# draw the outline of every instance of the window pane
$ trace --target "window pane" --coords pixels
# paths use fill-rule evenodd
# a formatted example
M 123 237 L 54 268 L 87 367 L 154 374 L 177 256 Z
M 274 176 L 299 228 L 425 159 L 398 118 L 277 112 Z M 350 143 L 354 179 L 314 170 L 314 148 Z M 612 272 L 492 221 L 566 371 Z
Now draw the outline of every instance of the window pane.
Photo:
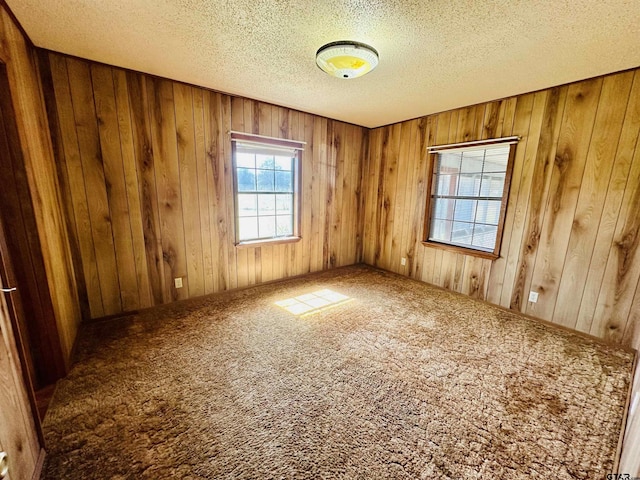
M 477 200 L 456 200 L 455 205 L 454 215 L 454 219 L 458 221 L 473 222 L 475 218 Z
M 257 170 L 257 191 L 274 191 L 274 170 Z
M 495 247 L 496 238 L 497 234 L 497 226 L 487 225 L 481 225 L 477 224 L 474 229 L 472 245 L 474 246 L 483 248 L 492 251 Z
M 453 222 L 451 241 L 454 243 L 471 245 L 473 234 L 473 224 L 464 222 Z
M 276 217 L 274 216 L 264 216 L 258 217 L 259 223 L 259 234 L 261 238 L 271 238 L 276 236 L 276 225 L 275 221 Z
M 280 157 L 275 157 L 275 169 L 277 170 L 292 171 L 293 169 L 293 158 L 289 157 L 282 157 L 278 156 Z
M 458 175 L 452 175 L 449 174 L 445 175 L 436 176 L 434 181 L 436 185 L 436 191 L 438 195 L 455 195 L 457 184 Z
M 280 215 L 281 214 L 293 214 L 293 194 L 277 194 L 276 197 L 276 213 Z
M 484 175 L 482 178 L 482 182 L 480 190 L 480 195 L 482 196 L 501 197 L 503 192 L 505 177 L 505 173 L 495 173 L 491 175 Z
M 501 206 L 501 201 L 497 200 L 482 200 L 478 202 L 477 209 L 477 213 L 475 219 L 476 223 L 482 223 L 496 225 L 499 223 L 499 219 Z
M 509 146 L 505 147 L 487 149 L 486 153 L 485 160 L 484 172 L 506 172 L 509 155 Z
M 258 154 L 256 156 L 257 168 L 271 169 L 275 168 L 275 160 L 273 155 L 262 155 Z
M 474 150 L 472 151 L 464 152 L 461 165 L 461 171 L 465 173 L 482 173 L 483 169 L 484 157 L 484 150 Z
M 245 240 L 249 240 L 258 238 L 258 226 L 257 217 L 243 217 L 239 219 L 238 228 L 239 241 Z
M 434 212 L 435 214 L 435 218 L 442 219 L 452 219 L 454 210 L 455 200 L 451 199 L 434 199 L 435 203 L 435 208 Z
M 441 174 L 445 174 L 456 173 L 460 171 L 461 154 L 442 153 L 438 155 L 438 160 L 437 169 Z
M 277 235 L 280 236 L 293 235 L 293 215 L 278 215 L 276 219 L 277 229 Z
M 238 194 L 238 214 L 240 217 L 249 216 L 257 216 L 257 194 Z
M 256 185 L 255 170 L 244 168 L 237 168 L 237 172 L 238 188 L 239 191 L 255 191 Z
M 275 215 L 275 195 L 271 194 L 259 194 L 258 197 L 258 215 L 262 216 L 265 215 Z
M 502 144 L 496 146 L 478 147 L 455 151 L 441 152 L 437 154 L 433 172 L 432 192 L 431 222 L 428 239 L 485 251 L 494 251 L 497 233 L 499 229 L 508 160 L 512 146 Z
M 255 155 L 247 153 L 236 153 L 236 167 L 244 167 L 254 169 L 255 167 Z
M 290 236 L 296 232 L 298 219 L 296 202 L 301 198 L 297 190 L 299 186 L 295 181 L 298 175 L 297 170 L 302 153 L 292 148 L 283 148 L 283 142 L 266 139 L 254 139 L 240 142 L 240 135 L 231 134 L 233 140 L 237 142 L 233 148 L 236 184 L 235 206 L 237 217 L 235 228 L 237 241 L 250 241 Z
M 275 189 L 277 191 L 289 192 L 293 192 L 293 172 L 289 171 L 275 171 L 275 180 L 276 184 Z
M 452 221 L 442 220 L 433 220 L 429 239 L 431 240 L 449 242 L 450 240 L 452 225 Z
M 480 175 L 474 175 L 466 174 L 460 176 L 459 184 L 459 188 L 457 194 L 461 196 L 478 196 L 480 188 Z

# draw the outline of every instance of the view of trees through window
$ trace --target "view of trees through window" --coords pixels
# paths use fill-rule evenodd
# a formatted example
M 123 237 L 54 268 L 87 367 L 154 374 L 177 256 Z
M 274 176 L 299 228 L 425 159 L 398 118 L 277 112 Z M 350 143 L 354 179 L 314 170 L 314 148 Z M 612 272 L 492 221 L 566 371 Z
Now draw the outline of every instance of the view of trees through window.
M 465 150 L 445 151 L 437 153 L 433 173 L 433 186 L 431 204 L 431 225 L 428 240 L 490 252 L 494 252 L 500 221 L 502 202 L 510 150 L 510 144 Z
M 271 153 L 263 154 L 237 148 L 235 160 L 236 168 L 237 190 L 238 240 L 242 241 L 292 236 L 294 232 L 294 185 L 296 160 L 295 155 L 284 152 L 280 155 Z

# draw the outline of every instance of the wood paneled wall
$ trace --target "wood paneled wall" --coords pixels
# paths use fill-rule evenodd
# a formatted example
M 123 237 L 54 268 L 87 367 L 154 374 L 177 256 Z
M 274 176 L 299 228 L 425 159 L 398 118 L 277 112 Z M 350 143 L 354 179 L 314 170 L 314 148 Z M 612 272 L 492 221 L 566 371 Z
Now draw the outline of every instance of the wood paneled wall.
M 640 71 L 629 71 L 475 106 L 463 108 L 371 130 L 283 108 L 47 52 L 42 63 L 50 109 L 65 208 L 71 223 L 88 310 L 93 318 L 228 289 L 362 261 L 616 342 L 640 348 L 640 257 L 637 253 L 640 240 Z M 428 165 L 427 145 L 519 135 L 500 258 L 493 261 L 422 245 Z M 234 222 L 229 130 L 305 141 L 303 182 L 302 242 L 240 249 L 233 245 Z M 637 413 L 624 450 L 622 466 L 633 468 L 633 446 L 638 434 Z M 530 289 L 540 292 L 537 304 L 527 302 Z M 173 278 L 183 277 L 183 289 L 174 289 Z
M 52 87 L 47 99 L 54 102 L 52 128 L 58 152 L 65 208 L 73 226 L 73 244 L 77 244 L 91 317 L 95 318 L 182 299 L 358 262 L 361 258 L 362 200 L 360 193 L 362 162 L 368 146 L 367 129 L 251 100 L 226 95 L 159 78 L 47 52 L 41 66 Z M 239 249 L 234 244 L 234 206 L 230 130 L 303 141 L 301 242 Z M 183 288 L 174 288 L 176 277 L 183 278 Z
M 35 220 L 36 234 L 39 238 L 48 291 L 39 292 L 40 295 L 50 295 L 56 322 L 48 327 L 47 335 L 50 342 L 59 343 L 64 357 L 63 361 L 68 362 L 81 317 L 74 271 L 58 180 L 44 101 L 32 47 L 27 41 L 2 2 L 0 2 L 0 59 L 6 66 L 16 125 L 19 137 Z M 21 208 L 4 204 L 1 208 Z
M 370 134 L 370 155 L 366 161 L 363 194 L 365 198 L 364 262 L 563 325 L 607 340 L 640 349 L 640 68 L 537 92 L 437 114 L 372 130 Z M 426 146 L 505 136 L 521 135 L 516 154 L 500 257 L 493 261 L 425 246 L 421 242 L 423 235 L 428 165 Z M 640 370 L 637 371 L 631 398 L 637 409 L 630 414 L 619 472 L 640 475 Z M 527 302 L 530 290 L 539 292 L 538 303 Z M 407 258 L 406 266 L 401 265 L 401 257 Z
M 630 345 L 639 326 L 640 292 L 637 287 L 640 276 L 640 148 L 638 142 L 640 123 L 640 71 L 636 70 L 597 78 L 551 89 L 451 111 L 372 130 L 364 187 L 365 203 L 364 262 L 476 297 L 609 340 Z M 428 247 L 422 244 L 427 173 L 429 169 L 426 146 L 506 136 L 521 136 L 517 148 L 500 257 L 494 261 Z M 538 303 L 527 302 L 530 289 L 539 292 Z M 401 256 L 408 259 L 406 266 L 401 266 Z

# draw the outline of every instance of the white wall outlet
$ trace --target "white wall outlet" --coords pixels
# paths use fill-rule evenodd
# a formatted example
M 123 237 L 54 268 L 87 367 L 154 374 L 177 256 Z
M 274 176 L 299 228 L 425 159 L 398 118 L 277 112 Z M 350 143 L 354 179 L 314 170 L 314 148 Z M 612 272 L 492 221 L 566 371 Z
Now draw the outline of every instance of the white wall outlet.
M 534 303 L 535 303 L 538 301 L 539 293 L 534 291 L 530 291 L 529 296 L 529 302 Z
M 406 265 L 406 259 L 407 258 L 403 257 L 401 259 L 401 264 L 402 266 Z
M 182 288 L 183 286 L 183 281 L 181 277 L 179 277 L 174 279 L 175 288 Z

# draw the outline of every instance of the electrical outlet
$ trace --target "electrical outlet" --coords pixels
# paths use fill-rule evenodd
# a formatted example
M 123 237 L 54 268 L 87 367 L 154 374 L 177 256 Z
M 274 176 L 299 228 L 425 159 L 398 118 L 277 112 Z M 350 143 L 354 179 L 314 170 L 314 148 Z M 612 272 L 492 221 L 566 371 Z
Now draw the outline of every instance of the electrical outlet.
M 182 288 L 183 286 L 183 281 L 181 277 L 179 277 L 174 279 L 175 288 Z
M 530 291 L 529 298 L 529 302 L 534 303 L 535 303 L 538 301 L 539 293 L 534 291 Z
M 403 257 L 401 259 L 401 264 L 402 266 L 406 265 L 406 259 L 407 258 Z

